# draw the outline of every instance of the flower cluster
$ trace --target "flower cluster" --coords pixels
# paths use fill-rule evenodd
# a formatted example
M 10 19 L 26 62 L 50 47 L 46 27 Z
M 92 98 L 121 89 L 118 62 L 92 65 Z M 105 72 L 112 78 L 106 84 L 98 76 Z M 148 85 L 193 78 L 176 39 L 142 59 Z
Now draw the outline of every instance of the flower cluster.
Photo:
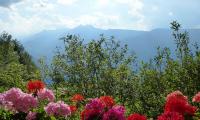
M 128 120 L 147 120 L 146 116 L 135 113 L 130 115 L 129 115 L 127 119 Z
M 40 101 L 41 100 L 47 100 L 52 102 L 52 100 L 53 102 L 55 97 L 53 91 L 45 88 L 41 90 L 37 93 L 37 96 Z
M 99 98 L 102 103 L 107 107 L 109 108 L 115 105 L 115 103 L 114 99 L 110 96 L 102 96 Z
M 84 100 L 84 97 L 80 94 L 75 94 L 71 99 L 71 101 L 75 102 L 79 102 Z
M 158 120 L 184 120 L 184 117 L 180 114 L 176 112 L 166 112 L 162 114 L 163 115 L 158 116 Z
M 84 120 L 90 120 L 94 119 L 101 120 L 124 120 L 126 119 L 125 114 L 125 108 L 122 106 L 117 106 L 119 105 L 114 106 L 115 104 L 115 103 L 114 99 L 110 96 L 101 96 L 103 97 L 91 99 L 87 105 L 86 103 L 85 109 L 81 114 L 81 119 Z
M 125 113 L 125 108 L 122 106 L 115 106 L 111 108 L 111 109 L 104 113 L 103 118 L 103 120 L 126 120 Z
M 13 88 L 0 94 L 0 108 L 5 110 L 10 111 L 15 115 L 21 113 L 27 116 L 22 119 L 31 120 L 35 120 L 41 116 L 39 115 L 43 115 L 44 119 L 49 119 L 49 117 L 53 116 L 57 119 L 65 117 L 66 118 L 71 117 L 75 117 L 78 113 L 78 108 L 84 108 L 80 114 L 81 120 L 147 120 L 147 116 L 136 113 L 131 114 L 128 116 L 126 116 L 126 110 L 124 106 L 118 105 L 116 103 L 112 96 L 102 96 L 98 98 L 89 99 L 88 103 L 84 107 L 82 106 L 85 102 L 81 102 L 86 98 L 80 94 L 75 94 L 71 99 L 71 105 L 66 104 L 62 101 L 54 102 L 55 97 L 53 91 L 46 88 L 38 81 L 36 82 L 30 81 L 27 86 L 29 86 L 29 90 L 34 92 L 32 94 L 24 93 L 21 89 L 17 88 Z M 157 117 L 157 120 L 180 120 L 189 119 L 193 118 L 198 119 L 197 108 L 189 103 L 187 96 L 185 96 L 179 91 L 175 91 L 169 94 L 168 94 L 166 98 L 166 102 L 164 106 L 164 111 L 161 115 Z M 199 103 L 200 101 L 200 92 L 194 96 L 192 101 Z M 30 88 L 31 84 L 36 84 L 31 87 Z M 42 100 L 47 100 L 45 102 Z
M 33 80 L 35 81 L 32 80 L 28 82 L 27 87 L 28 91 L 33 93 L 38 92 L 38 91 L 43 89 L 45 86 L 45 85 L 42 81 L 38 80 Z
M 99 100 L 101 99 L 95 98 L 93 100 L 92 98 L 88 104 L 86 104 L 85 109 L 93 109 L 101 111 L 103 111 L 105 107 L 104 104 Z
M 100 110 L 92 109 L 86 109 L 82 111 L 81 114 L 81 120 L 102 120 L 102 116 L 103 114 Z
M 26 120 L 36 120 L 37 118 L 37 113 L 35 112 L 29 112 L 26 117 Z
M 73 105 L 68 106 L 70 107 L 71 113 L 73 113 L 77 111 L 77 107 Z
M 57 103 L 51 102 L 44 108 L 45 112 L 50 116 L 53 116 L 51 115 L 55 116 L 59 116 L 66 117 L 70 115 L 71 113 L 70 106 L 66 104 L 62 101 L 58 101 Z
M 192 101 L 194 102 L 198 102 L 199 104 L 200 100 L 200 92 L 199 92 L 193 97 Z
M 37 107 L 38 103 L 37 99 L 35 98 L 30 94 L 25 93 L 23 92 L 18 88 L 11 88 L 11 89 L 5 92 L 0 95 L 1 100 L 0 102 L 2 106 L 6 109 L 11 110 L 18 112 L 27 112 L 32 108 L 33 108 Z
M 170 119 L 176 120 L 176 119 L 178 120 L 184 118 L 185 114 L 187 116 L 193 116 L 197 109 L 197 108 L 189 104 L 188 101 L 187 97 L 183 95 L 180 91 L 176 91 L 171 93 L 167 96 L 166 100 L 164 112 L 162 115 L 158 117 L 161 120 L 167 120 L 167 118 L 172 118 Z

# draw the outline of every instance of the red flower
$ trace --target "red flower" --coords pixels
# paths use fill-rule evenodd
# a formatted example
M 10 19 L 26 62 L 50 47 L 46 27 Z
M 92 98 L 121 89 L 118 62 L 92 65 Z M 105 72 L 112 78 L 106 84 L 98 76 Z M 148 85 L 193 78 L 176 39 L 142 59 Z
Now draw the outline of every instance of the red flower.
M 45 85 L 42 81 L 38 80 L 34 80 L 33 82 L 32 80 L 28 82 L 27 87 L 27 88 L 29 92 L 33 92 L 33 93 L 38 91 L 39 90 L 43 89 L 45 86 Z
M 146 116 L 135 113 L 133 114 L 132 114 L 129 116 L 128 116 L 127 120 L 147 120 Z
M 105 106 L 109 108 L 115 105 L 115 103 L 114 99 L 110 96 L 102 96 L 101 95 L 100 100 Z
M 79 102 L 84 100 L 84 97 L 80 94 L 75 94 L 71 99 L 71 101 L 75 102 Z
M 72 105 L 69 106 L 72 113 L 76 112 L 77 108 L 76 106 Z
M 102 120 L 103 113 L 99 110 L 91 109 L 86 109 L 82 112 L 81 113 L 81 120 Z
M 192 101 L 195 102 L 200 102 L 200 92 L 199 92 L 193 97 Z
M 194 115 L 195 111 L 196 113 L 197 108 L 189 104 L 186 98 L 185 96 L 184 98 L 183 94 L 181 98 L 181 95 L 173 95 L 175 96 L 168 97 L 168 98 L 165 105 L 165 112 L 176 112 L 182 115 Z
M 169 94 L 168 94 L 166 99 L 167 101 L 171 99 L 178 98 L 182 99 L 183 100 L 188 101 L 188 100 L 187 96 L 184 96 L 182 92 L 178 91 L 175 91 L 173 92 Z
M 158 116 L 158 119 L 156 120 L 184 120 L 184 117 L 180 114 L 176 112 L 168 112 L 164 113 L 162 115 Z

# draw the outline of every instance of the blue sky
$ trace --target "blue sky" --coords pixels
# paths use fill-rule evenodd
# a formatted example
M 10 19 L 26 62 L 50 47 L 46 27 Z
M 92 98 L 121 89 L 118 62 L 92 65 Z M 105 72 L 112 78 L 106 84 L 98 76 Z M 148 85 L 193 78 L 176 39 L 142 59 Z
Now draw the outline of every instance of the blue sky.
M 121 29 L 144 30 L 151 30 L 157 28 L 169 28 L 169 23 L 173 20 L 177 20 L 182 24 L 184 28 L 200 28 L 200 0 L 0 0 L 0 31 L 6 31 L 17 36 L 30 35 L 44 30 L 64 28 L 73 28 L 79 25 L 92 25 L 98 28 L 107 29 Z

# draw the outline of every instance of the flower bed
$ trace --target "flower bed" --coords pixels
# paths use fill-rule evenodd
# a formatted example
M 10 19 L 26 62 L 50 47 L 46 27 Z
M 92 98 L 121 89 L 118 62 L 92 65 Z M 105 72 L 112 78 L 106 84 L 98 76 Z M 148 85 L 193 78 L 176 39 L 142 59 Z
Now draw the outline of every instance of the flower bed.
M 77 94 L 73 95 L 70 99 L 71 102 L 67 103 L 61 100 L 56 101 L 53 91 L 46 88 L 43 82 L 36 80 L 38 81 L 30 81 L 27 85 L 28 93 L 23 92 L 20 88 L 13 88 L 0 94 L 0 104 L 1 114 L 0 119 L 24 119 L 28 120 L 47 119 L 65 119 L 98 120 L 147 120 L 147 116 L 137 113 L 133 113 L 129 115 L 126 114 L 126 110 L 125 106 L 116 103 L 112 96 L 101 96 L 98 98 L 85 98 L 82 94 Z M 159 120 L 174 120 L 195 119 L 199 119 L 198 112 L 198 108 L 192 105 L 188 102 L 188 98 L 179 91 L 175 91 L 167 95 L 166 100 L 164 107 L 163 113 L 156 118 Z M 198 103 L 200 102 L 200 92 L 193 97 L 192 101 Z

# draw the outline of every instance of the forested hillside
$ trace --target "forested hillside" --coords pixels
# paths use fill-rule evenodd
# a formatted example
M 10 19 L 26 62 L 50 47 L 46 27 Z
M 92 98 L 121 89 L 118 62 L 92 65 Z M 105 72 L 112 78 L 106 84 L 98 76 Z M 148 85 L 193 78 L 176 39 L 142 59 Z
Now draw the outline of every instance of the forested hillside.
M 11 35 L 5 32 L 1 34 L 0 39 L 0 87 L 1 85 L 0 89 L 1 91 L 5 89 L 7 89 L 11 87 L 18 87 L 23 88 L 26 81 L 30 80 L 31 79 L 40 78 L 40 73 L 39 71 L 33 62 L 31 56 L 25 51 L 23 46 L 15 39 L 13 39 Z

